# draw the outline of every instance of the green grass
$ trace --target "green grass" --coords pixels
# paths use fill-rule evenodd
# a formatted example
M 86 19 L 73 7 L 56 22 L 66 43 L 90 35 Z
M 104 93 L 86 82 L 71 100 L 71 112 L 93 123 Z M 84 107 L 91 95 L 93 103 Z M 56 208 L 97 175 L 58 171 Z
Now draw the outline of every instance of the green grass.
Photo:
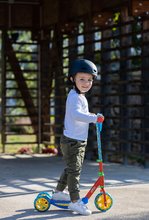
M 9 154 L 17 154 L 20 149 L 23 148 L 30 148 L 33 154 L 34 153 L 40 153 L 42 148 L 46 145 L 42 144 L 40 144 L 40 150 L 38 144 L 39 143 L 33 143 L 21 144 L 18 142 L 36 142 L 36 136 L 34 135 L 12 135 L 7 137 L 7 142 L 16 143 L 18 144 L 6 144 L 5 147 L 5 151 L 4 153 Z M 2 147 L 1 133 L 0 135 L 0 153 L 3 153 L 3 146 Z M 54 137 L 55 136 L 51 137 L 52 141 L 53 144 L 54 142 Z M 52 144 L 48 146 L 54 147 L 56 147 Z
M 36 140 L 36 139 L 35 135 L 29 135 L 31 136 L 25 135 L 12 135 L 14 136 L 9 136 L 7 141 L 14 143 L 17 142 L 18 144 L 11 144 L 5 145 L 5 153 L 10 154 L 16 154 L 20 148 L 25 147 L 29 148 L 31 149 L 33 153 L 37 153 L 38 148 L 38 144 L 19 144 L 20 141 L 21 142 L 27 142 L 27 141 L 31 142 L 35 142 Z M 2 147 L 1 134 L 0 136 L 0 153 L 4 152 L 3 151 Z
M 38 143 L 32 144 L 27 143 L 28 142 L 36 142 L 36 135 L 19 135 L 16 134 L 7 136 L 7 142 L 16 143 L 17 143 L 19 144 L 9 144 L 5 145 L 5 153 L 8 154 L 16 154 L 20 148 L 25 147 L 25 148 L 29 148 L 31 149 L 33 153 L 38 153 L 38 147 L 39 149 Z M 1 133 L 0 134 L 0 153 L 3 153 L 3 148 L 2 144 Z M 54 116 L 50 116 L 50 119 L 53 123 L 54 125 L 55 118 Z M 19 132 L 18 129 L 17 131 L 15 125 L 11 131 L 12 132 Z M 25 129 L 26 128 L 26 131 L 29 133 L 33 131 L 28 129 L 30 128 L 26 127 L 23 128 Z M 53 136 L 51 137 L 50 138 L 52 143 L 54 143 L 55 137 Z M 26 142 L 27 144 L 20 144 L 18 143 L 20 142 Z M 45 145 L 41 144 L 40 144 L 40 149 Z

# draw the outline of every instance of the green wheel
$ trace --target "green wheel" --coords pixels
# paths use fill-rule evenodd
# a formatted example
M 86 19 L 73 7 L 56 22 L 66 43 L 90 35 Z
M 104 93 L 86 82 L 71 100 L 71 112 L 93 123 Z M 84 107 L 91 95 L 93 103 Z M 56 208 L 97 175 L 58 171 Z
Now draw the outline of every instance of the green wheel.
M 111 196 L 109 195 L 111 194 L 105 193 L 106 199 L 106 203 L 105 205 L 104 198 L 104 194 L 103 193 L 99 193 L 95 198 L 94 202 L 97 209 L 103 212 L 108 210 L 112 207 L 113 203 L 113 200 Z
M 34 206 L 36 210 L 40 212 L 44 212 L 48 210 L 50 206 L 50 204 L 49 200 L 47 196 L 40 196 L 38 195 L 34 202 Z

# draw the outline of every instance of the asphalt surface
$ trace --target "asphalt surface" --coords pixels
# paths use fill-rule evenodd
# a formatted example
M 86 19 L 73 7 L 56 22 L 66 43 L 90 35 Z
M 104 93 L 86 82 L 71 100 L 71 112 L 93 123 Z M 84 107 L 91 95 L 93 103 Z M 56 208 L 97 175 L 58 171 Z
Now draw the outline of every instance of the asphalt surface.
M 114 202 L 112 208 L 106 212 L 101 212 L 94 206 L 94 198 L 99 192 L 98 188 L 88 202 L 88 206 L 92 211 L 92 215 L 88 216 L 84 216 L 73 213 L 69 210 L 63 210 L 51 205 L 48 211 L 44 212 L 39 212 L 34 209 L 34 200 L 40 191 L 49 191 L 55 188 L 58 178 L 64 167 L 64 163 L 61 157 L 51 157 L 46 155 L 22 156 L 21 155 L 13 156 L 1 155 L 0 158 L 0 219 L 5 220 L 26 220 L 24 219 L 32 220 L 36 219 L 43 220 L 53 219 L 60 220 L 64 219 L 68 220 L 70 219 L 79 220 L 87 219 L 92 220 L 149 220 L 149 201 L 148 197 L 149 191 L 149 169 L 144 169 L 143 167 L 133 166 L 126 166 L 118 164 L 112 164 L 108 163 L 104 164 L 105 182 L 105 191 L 111 194 Z M 81 177 L 80 190 L 81 188 L 81 196 L 84 196 L 98 177 L 98 164 L 95 162 L 85 160 Z

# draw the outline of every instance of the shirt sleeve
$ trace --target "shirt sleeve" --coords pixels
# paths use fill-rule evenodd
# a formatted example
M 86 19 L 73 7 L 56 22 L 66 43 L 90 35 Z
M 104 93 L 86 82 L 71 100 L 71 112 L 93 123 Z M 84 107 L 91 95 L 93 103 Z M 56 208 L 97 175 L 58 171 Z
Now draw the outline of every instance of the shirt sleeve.
M 73 118 L 78 121 L 80 121 L 86 123 L 96 123 L 97 119 L 97 115 L 89 112 L 88 111 L 86 112 L 83 111 L 82 101 L 78 96 L 74 96 L 76 97 L 73 97 L 73 103 L 71 99 L 71 114 L 72 118 Z

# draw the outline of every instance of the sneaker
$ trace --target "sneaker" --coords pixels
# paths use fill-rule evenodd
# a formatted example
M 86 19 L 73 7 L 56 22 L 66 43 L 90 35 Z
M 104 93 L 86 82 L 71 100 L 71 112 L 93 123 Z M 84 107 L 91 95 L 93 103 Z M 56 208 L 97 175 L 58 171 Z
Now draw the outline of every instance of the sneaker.
M 70 197 L 68 193 L 59 191 L 60 192 L 55 192 L 52 197 L 53 200 L 59 200 L 70 201 Z
M 89 210 L 87 206 L 84 204 L 82 200 L 78 200 L 78 201 L 74 203 L 72 202 L 70 203 L 68 207 L 69 209 L 82 215 L 88 215 L 92 214 L 91 210 Z

